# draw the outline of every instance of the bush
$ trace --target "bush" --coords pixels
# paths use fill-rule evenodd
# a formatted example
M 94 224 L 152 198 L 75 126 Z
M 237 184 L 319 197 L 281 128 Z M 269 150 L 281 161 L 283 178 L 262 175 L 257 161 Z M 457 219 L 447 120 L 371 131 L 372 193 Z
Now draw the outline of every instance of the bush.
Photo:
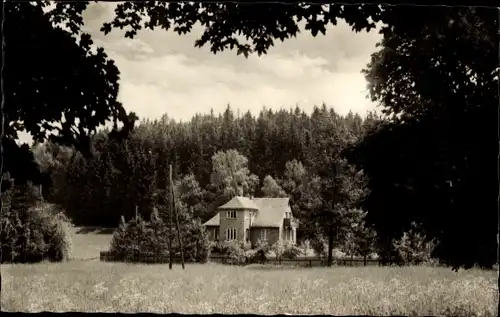
M 411 229 L 408 231 L 403 233 L 403 236 L 399 239 L 393 242 L 393 246 L 405 263 L 413 263 L 418 264 L 423 262 L 427 262 L 431 260 L 431 254 L 433 250 L 434 244 L 432 241 L 426 241 L 425 235 L 419 233 L 418 228 L 415 223 L 412 223 Z
M 183 243 L 184 257 L 185 261 L 190 262 L 206 263 L 210 256 L 212 245 L 209 239 L 208 234 L 199 219 L 194 219 L 188 223 L 185 227 L 185 232 L 183 235 Z
M 124 217 L 121 217 L 119 226 L 113 235 L 111 242 L 110 251 L 117 261 L 136 262 L 145 257 L 154 257 L 160 260 L 165 260 L 169 257 L 168 248 L 168 232 L 160 219 L 154 220 L 148 223 L 139 215 L 126 223 Z
M 324 238 L 320 236 L 318 236 L 316 237 L 310 241 L 310 245 L 311 247 L 314 251 L 316 255 L 316 256 L 323 257 L 327 255 L 328 253 L 328 245 Z
M 263 242 L 259 240 L 257 243 L 256 248 L 251 253 L 247 255 L 246 259 L 246 263 L 251 264 L 257 263 L 262 264 L 263 264 L 267 261 L 267 257 L 270 253 L 274 251 L 272 246 L 270 246 L 265 242 Z M 280 248 L 279 245 L 278 248 Z
M 230 240 L 231 241 L 226 241 L 219 245 L 220 250 L 223 255 L 229 258 L 230 262 L 234 263 L 235 264 L 240 264 L 245 262 L 246 260 L 245 251 L 245 247 L 244 243 L 239 242 Z
M 134 262 L 145 257 L 151 257 L 161 261 L 167 261 L 169 257 L 169 232 L 168 227 L 165 223 L 158 215 L 156 211 L 154 211 L 149 222 L 145 221 L 142 217 L 138 216 L 126 223 L 124 217 L 121 218 L 120 225 L 113 235 L 109 252 L 110 251 L 117 260 L 121 261 Z M 211 246 L 207 235 L 199 220 L 192 220 L 183 222 L 181 229 L 181 238 L 183 249 L 183 254 L 185 262 L 205 262 L 209 259 Z M 177 233 L 175 229 L 172 232 L 172 251 L 176 258 L 180 255 L 180 247 L 178 243 Z
M 211 242 L 211 252 L 213 253 L 217 253 L 224 254 L 227 247 L 231 244 L 231 245 L 235 244 L 244 251 L 247 252 L 245 251 L 251 250 L 251 244 L 247 243 L 241 243 L 233 241 L 229 241 L 219 242 L 220 241 L 215 242 Z
M 40 222 L 43 223 L 48 223 L 47 230 L 44 232 L 48 247 L 47 254 L 48 259 L 54 261 L 64 261 L 69 259 L 72 252 L 73 246 L 71 236 L 71 229 L 72 225 L 69 219 L 65 216 L 64 212 L 54 205 L 48 204 L 43 204 L 38 207 L 32 209 L 31 212 L 39 214 L 40 219 L 45 219 Z
M 223 254 L 223 243 L 221 243 L 218 241 L 214 242 L 211 242 L 211 252 L 214 253 L 218 253 Z
M 279 241 L 272 245 L 270 249 L 275 254 L 276 258 L 276 260 L 280 261 L 284 258 L 283 257 L 285 250 L 285 245 L 280 239 Z
M 296 259 L 298 257 L 304 253 L 306 252 L 296 245 L 292 244 L 285 244 L 284 248 L 283 257 L 284 258 L 292 260 Z
M 72 249 L 71 233 L 70 230 L 71 224 L 62 211 L 55 205 L 38 202 L 33 195 L 32 186 L 28 186 L 14 188 L 3 194 L 3 199 L 4 205 L 1 211 L 0 219 L 2 227 L 1 243 L 2 253 L 2 262 L 25 263 L 31 263 L 40 262 L 44 260 L 55 261 L 63 261 L 69 259 Z

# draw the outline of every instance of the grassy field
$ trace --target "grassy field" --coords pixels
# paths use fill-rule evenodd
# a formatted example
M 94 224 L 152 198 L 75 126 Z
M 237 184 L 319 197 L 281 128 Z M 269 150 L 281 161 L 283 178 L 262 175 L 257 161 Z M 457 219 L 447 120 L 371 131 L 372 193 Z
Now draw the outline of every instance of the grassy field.
M 147 312 L 168 313 L 172 312 L 193 313 L 325 314 L 344 315 L 360 314 L 375 315 L 414 315 L 496 316 L 497 296 L 495 273 L 476 270 L 455 273 L 445 268 L 410 267 L 400 268 L 358 267 L 316 268 L 308 269 L 253 266 L 247 267 L 233 267 L 218 265 L 188 265 L 184 272 L 177 264 L 171 272 L 166 265 L 137 265 L 102 263 L 96 260 L 55 264 L 46 263 L 33 265 L 3 266 L 2 309 L 9 311 L 26 311 Z
M 112 236 L 112 229 L 93 228 L 85 227 L 87 228 L 75 227 L 76 228 L 71 228 L 73 245 L 73 250 L 71 258 L 76 260 L 80 260 L 99 259 L 100 251 L 106 251 L 109 249 L 110 243 Z
M 286 268 L 257 266 L 233 267 L 213 264 L 201 265 L 188 265 L 184 272 L 177 264 L 171 272 L 166 265 L 137 265 L 117 263 L 105 263 L 95 259 L 99 252 L 108 248 L 110 235 L 93 232 L 83 234 L 75 232 L 75 256 L 78 260 L 58 264 L 44 263 L 32 265 L 2 265 L 2 310 L 36 312 L 40 311 L 131 312 L 148 312 L 167 313 L 171 312 L 194 313 L 324 314 L 345 315 L 416 315 L 495 316 L 498 299 L 496 284 L 496 272 L 476 270 L 454 272 L 446 268 L 414 267 L 395 268 L 383 267 Z

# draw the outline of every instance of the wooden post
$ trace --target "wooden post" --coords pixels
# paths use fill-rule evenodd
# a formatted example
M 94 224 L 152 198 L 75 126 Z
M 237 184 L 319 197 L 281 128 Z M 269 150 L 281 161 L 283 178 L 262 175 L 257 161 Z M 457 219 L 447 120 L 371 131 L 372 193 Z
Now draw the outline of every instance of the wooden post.
M 173 191 L 171 187 L 172 185 L 172 166 L 170 163 L 169 168 L 169 177 L 170 183 L 169 181 L 170 190 L 169 211 L 169 238 L 168 242 L 169 246 L 169 268 L 171 271 L 172 267 L 173 256 L 172 251 L 172 205 L 173 205 L 172 201 Z
M 185 269 L 184 257 L 183 254 L 183 247 L 181 238 L 179 222 L 177 204 L 176 205 L 175 194 L 173 188 L 173 184 L 172 175 L 170 172 L 170 185 L 172 194 L 173 212 L 175 212 L 176 222 L 177 237 L 180 250 L 180 254 L 181 260 L 182 269 Z

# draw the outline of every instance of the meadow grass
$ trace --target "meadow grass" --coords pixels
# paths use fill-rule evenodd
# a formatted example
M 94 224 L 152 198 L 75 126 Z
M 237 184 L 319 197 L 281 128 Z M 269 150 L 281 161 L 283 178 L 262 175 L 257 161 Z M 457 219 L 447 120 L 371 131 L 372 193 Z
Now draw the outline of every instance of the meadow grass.
M 414 267 L 345 267 L 323 268 L 287 268 L 259 266 L 236 267 L 212 264 L 191 264 L 183 271 L 179 265 L 175 265 L 173 270 L 169 270 L 167 265 L 143 265 L 101 262 L 97 260 L 68 262 L 59 264 L 45 263 L 30 265 L 2 265 L 3 279 L 1 304 L 2 310 L 35 312 L 42 311 L 126 312 L 185 313 L 228 313 L 289 314 L 378 315 L 495 316 L 498 298 L 495 272 L 475 269 L 456 273 L 446 268 Z
M 112 237 L 112 234 L 107 230 L 105 231 L 101 228 L 93 230 L 95 228 L 81 227 L 73 227 L 70 229 L 73 246 L 72 254 L 70 258 L 80 260 L 95 259 L 99 259 L 100 251 L 108 251 Z M 101 233 L 104 231 L 106 233 Z
M 498 299 L 496 272 L 476 269 L 456 273 L 447 268 L 413 267 L 359 267 L 301 268 L 255 265 L 244 267 L 235 267 L 213 264 L 189 264 L 184 272 L 178 264 L 170 271 L 167 265 L 144 265 L 102 262 L 98 261 L 99 252 L 108 250 L 111 235 L 98 230 L 83 230 L 73 227 L 73 261 L 62 263 L 44 263 L 28 265 L 2 265 L 2 291 L 1 304 L 2 310 L 30 312 L 49 311 L 59 312 L 72 311 L 93 312 L 220 313 L 296 314 L 371 315 L 413 315 L 496 316 Z

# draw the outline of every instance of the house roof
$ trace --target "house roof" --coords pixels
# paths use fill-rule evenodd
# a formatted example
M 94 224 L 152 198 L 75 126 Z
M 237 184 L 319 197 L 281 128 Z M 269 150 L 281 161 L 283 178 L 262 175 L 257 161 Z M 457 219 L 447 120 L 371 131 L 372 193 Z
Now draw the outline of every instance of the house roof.
M 204 226 L 219 226 L 220 224 L 220 215 L 219 211 L 216 215 L 209 220 L 202 225 Z
M 279 227 L 281 224 L 285 216 L 285 212 L 290 211 L 289 202 L 289 198 L 255 198 L 251 199 L 243 197 L 235 197 L 230 201 L 217 209 L 257 209 L 258 211 L 255 218 L 252 222 L 251 227 Z M 202 225 L 206 226 L 220 226 L 220 213 L 217 213 L 217 214 Z
M 252 209 L 256 210 L 260 208 L 254 203 L 254 201 L 248 198 L 239 196 L 233 197 L 230 201 L 223 205 L 218 208 L 219 209 Z
M 252 227 L 279 227 L 281 224 L 285 216 L 285 212 L 290 211 L 289 202 L 289 198 L 254 198 L 253 201 L 258 207 L 260 209 L 255 218 L 252 222 Z

